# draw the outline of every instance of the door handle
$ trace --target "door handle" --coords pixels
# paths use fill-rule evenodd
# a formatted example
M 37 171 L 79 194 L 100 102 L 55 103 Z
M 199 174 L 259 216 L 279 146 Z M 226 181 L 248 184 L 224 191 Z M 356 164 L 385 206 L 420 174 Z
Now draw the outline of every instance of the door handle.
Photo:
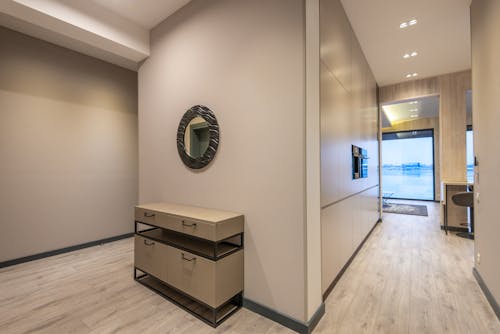
M 196 261 L 196 257 L 192 257 L 191 259 L 187 258 L 184 253 L 182 253 L 181 252 L 182 260 L 191 262 L 192 261 Z
M 197 223 L 186 223 L 183 219 L 182 222 L 182 226 L 189 227 L 193 227 L 194 229 L 197 225 Z
M 148 246 L 152 246 L 156 243 L 155 242 L 145 239 L 144 240 L 144 245 Z
M 144 217 L 149 218 L 156 216 L 155 215 L 154 213 L 147 214 L 149 213 L 145 212 L 144 213 Z

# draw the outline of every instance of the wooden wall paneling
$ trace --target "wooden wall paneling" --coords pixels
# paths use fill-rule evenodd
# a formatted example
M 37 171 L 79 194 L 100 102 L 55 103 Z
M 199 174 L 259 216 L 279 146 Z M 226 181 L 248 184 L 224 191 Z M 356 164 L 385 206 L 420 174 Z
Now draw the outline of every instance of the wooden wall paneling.
M 350 201 L 351 206 L 350 209 L 352 213 L 351 215 L 352 223 L 352 241 L 349 250 L 350 254 L 352 254 L 357 246 L 361 243 L 362 226 L 361 228 L 363 216 L 362 209 L 362 200 L 363 194 L 359 194 L 359 195 L 352 198 L 352 201 Z
M 320 95 L 321 115 L 321 207 L 341 199 L 348 195 L 348 186 L 351 179 L 351 171 L 350 164 L 346 164 L 345 161 L 350 161 L 349 127 L 345 125 L 348 120 L 345 116 L 351 110 L 351 100 L 350 95 L 322 62 L 321 67 L 321 91 Z
M 327 207 L 321 211 L 322 230 L 322 291 L 324 292 L 329 286 L 352 255 L 361 242 L 371 230 L 378 220 L 378 186 L 356 195 L 348 198 L 332 206 Z M 355 228 L 354 220 L 360 221 L 359 228 Z
M 471 71 L 467 70 L 459 72 L 443 75 L 436 77 L 417 80 L 386 86 L 380 88 L 380 104 L 383 104 L 425 96 L 436 95 L 440 96 L 439 138 L 440 166 L 440 179 L 448 181 L 466 181 L 466 173 L 465 130 L 467 121 L 466 114 L 466 91 L 471 89 Z
M 364 68 L 363 60 L 364 60 L 361 49 L 354 34 L 352 34 L 352 40 L 351 44 L 352 50 L 352 80 L 351 84 L 352 89 L 351 92 L 353 105 L 352 106 L 351 121 L 352 127 L 352 134 L 356 142 L 352 143 L 362 147 L 364 121 L 362 112 L 365 86 L 364 79 Z
M 326 287 L 330 284 L 330 277 L 333 277 L 335 273 L 341 269 L 341 260 L 339 256 L 332 257 L 332 254 L 340 254 L 340 238 L 339 227 L 340 221 L 337 219 L 332 219 L 330 210 L 327 209 L 321 210 L 322 232 L 321 230 L 322 250 L 322 291 L 324 292 Z M 322 223 L 326 221 L 330 221 L 327 225 Z
M 322 284 L 323 292 L 329 286 L 371 228 L 378 219 L 378 188 L 369 188 L 378 185 L 378 149 L 377 134 L 378 128 L 377 87 L 371 71 L 339 0 L 320 0 L 321 72 L 321 192 L 322 258 Z M 368 178 L 352 180 L 351 145 L 355 144 L 367 149 L 370 157 Z
M 346 239 L 346 235 L 349 235 L 348 228 L 350 225 L 348 221 L 346 221 L 346 213 L 348 209 L 347 205 L 347 201 L 343 201 L 336 205 L 326 208 L 321 211 L 322 230 L 322 291 L 324 292 L 341 269 L 347 260 L 347 256 L 348 252 L 342 250 L 347 248 L 350 243 L 350 239 Z
M 352 31 L 348 19 L 344 12 L 341 2 L 336 0 L 332 1 L 320 0 L 320 56 L 322 60 L 332 73 L 339 81 L 344 88 L 349 92 L 351 91 L 351 65 L 352 53 L 351 48 L 352 38 L 351 40 Z
M 441 139 L 440 143 L 441 161 L 441 179 L 448 181 L 466 181 L 466 127 L 467 123 L 466 118 L 466 91 L 471 88 L 471 71 L 465 71 L 441 76 L 439 77 L 440 93 L 440 125 Z
M 386 104 L 391 102 L 395 102 L 424 96 L 436 95 L 440 94 L 439 81 L 438 77 L 431 77 L 433 78 L 428 78 L 405 82 L 400 83 L 392 85 L 386 86 L 380 88 L 380 104 Z

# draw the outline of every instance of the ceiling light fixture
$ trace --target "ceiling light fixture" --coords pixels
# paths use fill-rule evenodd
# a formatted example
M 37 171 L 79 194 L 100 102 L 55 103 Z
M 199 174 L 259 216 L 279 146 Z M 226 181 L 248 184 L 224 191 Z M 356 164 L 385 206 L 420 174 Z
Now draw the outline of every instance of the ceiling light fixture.
M 412 112 L 416 112 L 419 110 L 417 109 L 411 109 L 408 111 Z
M 406 78 L 410 78 L 412 75 L 411 74 L 407 74 L 406 77 Z
M 411 118 L 416 118 L 420 115 L 417 114 L 413 114 L 415 115 L 410 115 Z
M 418 21 L 416 20 L 418 19 L 413 19 L 407 22 L 403 22 L 400 24 L 400 28 L 402 29 L 406 28 L 410 26 L 416 25 Z
M 414 73 L 413 72 L 412 77 L 414 77 L 418 76 L 418 73 Z
M 410 104 L 418 104 L 418 101 L 412 101 L 410 102 L 408 103 Z
M 405 53 L 403 56 L 403 58 L 407 59 L 411 57 L 416 57 L 418 54 L 418 52 L 414 51 L 410 53 Z

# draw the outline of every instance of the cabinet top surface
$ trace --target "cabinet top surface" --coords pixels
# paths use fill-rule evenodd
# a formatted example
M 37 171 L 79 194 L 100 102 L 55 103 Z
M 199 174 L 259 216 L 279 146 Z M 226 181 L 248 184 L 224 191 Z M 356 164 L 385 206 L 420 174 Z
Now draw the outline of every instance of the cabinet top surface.
M 473 185 L 473 183 L 466 181 L 460 181 L 446 180 L 442 180 L 441 184 L 444 185 Z
M 234 218 L 243 216 L 242 214 L 233 212 L 214 209 L 211 209 L 193 206 L 184 205 L 172 203 L 149 203 L 145 204 L 137 205 L 136 208 L 153 211 L 180 216 L 189 217 L 195 219 L 212 222 L 219 222 Z

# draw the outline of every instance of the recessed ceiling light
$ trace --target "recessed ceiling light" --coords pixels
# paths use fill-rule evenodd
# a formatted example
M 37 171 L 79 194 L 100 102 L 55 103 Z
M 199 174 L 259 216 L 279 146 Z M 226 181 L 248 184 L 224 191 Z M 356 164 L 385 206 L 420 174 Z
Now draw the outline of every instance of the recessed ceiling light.
M 407 59 L 411 57 L 416 57 L 418 54 L 418 52 L 414 51 L 410 53 L 405 53 L 403 56 L 403 58 Z
M 420 102 L 416 101 L 413 101 L 409 102 L 409 104 L 417 104 Z
M 407 73 L 406 78 L 410 78 L 412 75 L 413 74 L 408 74 Z
M 412 112 L 416 112 L 419 110 L 417 109 L 411 109 L 408 111 Z
M 413 19 L 407 22 L 403 22 L 400 24 L 400 28 L 402 29 L 406 28 L 410 26 L 416 25 L 418 21 L 416 20 L 418 19 Z
M 420 115 L 417 114 L 413 114 L 415 115 L 410 115 L 411 118 L 416 118 Z
M 413 72 L 412 77 L 414 77 L 418 76 L 418 73 L 414 73 Z

